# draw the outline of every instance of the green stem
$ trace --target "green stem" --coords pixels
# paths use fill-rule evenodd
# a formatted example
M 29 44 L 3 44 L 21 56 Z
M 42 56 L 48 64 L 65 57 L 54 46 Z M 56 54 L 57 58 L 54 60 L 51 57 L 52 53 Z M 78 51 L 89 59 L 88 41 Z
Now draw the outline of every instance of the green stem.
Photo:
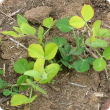
M 31 87 L 30 96 L 29 98 L 31 99 L 33 90 L 33 87 Z M 29 110 L 32 110 L 30 109 L 31 103 L 29 103 Z
M 93 34 L 92 30 L 90 28 L 87 23 L 85 23 L 87 27 L 91 33 L 92 34 Z
M 94 49 L 101 58 L 102 56 L 95 47 Z
M 49 28 L 43 35 L 43 37 L 48 33 L 51 28 Z
M 78 57 L 82 60 L 83 60 L 79 55 Z
M 76 41 L 76 35 L 73 27 L 73 34 Z

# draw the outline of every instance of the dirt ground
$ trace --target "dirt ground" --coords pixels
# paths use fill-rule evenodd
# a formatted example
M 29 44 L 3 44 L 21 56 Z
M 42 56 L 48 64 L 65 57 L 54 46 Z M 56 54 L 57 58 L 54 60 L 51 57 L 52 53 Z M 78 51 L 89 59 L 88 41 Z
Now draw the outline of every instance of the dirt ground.
M 35 91 L 34 94 L 38 94 L 38 96 L 31 105 L 31 110 L 100 110 L 103 105 L 105 102 L 110 96 L 110 72 L 108 69 L 108 79 L 107 79 L 105 70 L 101 72 L 97 72 L 91 67 L 92 68 L 88 71 L 84 73 L 79 73 L 74 70 L 70 70 L 66 68 L 63 69 L 63 71 L 59 72 L 57 76 L 54 78 L 55 82 L 55 84 L 45 84 L 40 86 L 48 93 L 48 95 L 44 95 L 40 93 Z M 92 25 L 95 20 L 102 20 L 102 27 L 108 28 L 110 31 L 110 19 L 109 15 L 110 9 L 110 4 L 105 0 L 5 0 L 3 4 L 1 5 L 0 6 L 0 33 L 5 30 L 13 30 L 12 26 L 17 26 L 16 17 L 16 15 L 10 17 L 8 16 L 19 9 L 21 9 L 22 10 L 18 13 L 24 16 L 24 13 L 28 10 L 29 10 L 38 6 L 45 6 L 52 7 L 52 11 L 50 15 L 52 17 L 57 20 L 62 18 L 66 16 L 68 17 L 71 15 L 76 15 L 76 14 L 80 15 L 80 11 L 83 5 L 85 4 L 89 4 L 93 7 L 95 11 L 95 15 L 93 19 L 88 23 L 91 27 Z M 27 50 L 21 47 L 18 47 L 15 43 L 10 40 L 11 36 L 7 36 L 0 34 L 0 38 L 2 38 L 2 42 L 0 45 L 0 68 L 5 68 L 5 72 L 4 76 L 0 76 L 1 77 L 6 81 L 12 84 L 16 82 L 20 74 L 16 74 L 13 70 L 13 66 L 14 62 L 21 58 L 27 58 L 28 56 Z M 52 37 L 62 37 L 66 38 L 69 43 L 73 46 L 75 46 L 75 42 L 71 32 L 69 33 L 63 33 L 59 31 L 56 27 L 54 27 L 45 38 L 44 41 L 45 42 L 52 40 Z M 11 107 L 10 104 L 10 97 L 6 97 L 1 94 L 0 95 L 0 105 L 3 109 L 4 110 L 28 110 L 28 105 L 23 105 L 16 107 Z M 26 37 L 18 39 L 17 40 L 28 48 L 29 44 L 34 43 L 35 43 L 35 41 L 32 37 L 24 38 Z M 37 29 L 40 24 L 35 23 L 37 24 L 30 24 L 33 26 Z M 81 34 L 78 29 L 77 31 L 76 29 L 77 36 Z M 24 92 L 28 97 L 28 92 Z M 86 32 L 85 37 L 85 39 L 88 35 Z M 9 98 L 9 100 L 4 101 L 6 100 L 5 99 Z M 80 85 L 75 85 L 75 84 L 79 84 Z M 105 110 L 107 109 L 102 109 Z

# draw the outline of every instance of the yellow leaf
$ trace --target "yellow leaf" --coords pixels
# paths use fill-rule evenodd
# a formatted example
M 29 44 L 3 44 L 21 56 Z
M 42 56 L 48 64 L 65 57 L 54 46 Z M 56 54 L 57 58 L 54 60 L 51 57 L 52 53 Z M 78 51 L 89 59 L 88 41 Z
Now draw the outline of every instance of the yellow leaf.
M 94 11 L 92 7 L 90 5 L 86 5 L 86 4 L 82 7 L 81 14 L 82 16 L 85 21 L 89 21 L 94 15 Z
M 81 18 L 78 16 L 74 16 L 69 20 L 69 24 L 72 26 L 76 28 L 80 28 L 84 27 L 85 23 L 85 21 Z

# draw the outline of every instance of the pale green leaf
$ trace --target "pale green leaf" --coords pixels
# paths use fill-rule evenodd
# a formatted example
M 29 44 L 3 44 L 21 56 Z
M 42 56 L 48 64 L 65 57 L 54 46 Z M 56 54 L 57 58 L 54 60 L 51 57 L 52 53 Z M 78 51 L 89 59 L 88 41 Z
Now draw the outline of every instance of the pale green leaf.
M 21 33 L 22 33 L 21 29 L 18 27 L 12 27 L 14 28 L 16 32 Z
M 58 48 L 58 46 L 54 43 L 50 43 L 46 45 L 45 48 L 45 58 L 46 60 L 50 60 L 54 58 L 57 52 Z
M 74 16 L 70 18 L 69 23 L 70 25 L 76 28 L 80 28 L 84 27 L 85 23 L 85 22 L 81 17 L 77 16 Z
M 82 6 L 81 14 L 85 21 L 89 21 L 94 15 L 94 11 L 92 7 L 90 5 L 84 4 L 83 8 Z
M 36 34 L 36 29 L 28 24 L 26 23 L 22 23 L 24 24 L 21 24 L 20 28 L 23 34 L 34 34 L 32 35 Z
M 103 53 L 103 57 L 108 60 L 110 60 L 110 46 L 109 46 L 107 47 L 106 47 Z
M 44 58 L 44 52 L 42 46 L 38 44 L 31 44 L 28 49 L 29 55 L 34 58 L 39 58 L 40 57 Z
M 97 33 L 97 36 L 100 37 L 108 37 L 109 35 L 109 30 L 102 28 L 104 29 L 99 29 Z
M 40 40 L 39 39 L 39 44 L 43 43 L 42 42 L 44 30 L 44 28 L 40 26 L 38 32 L 38 37 Z
M 46 28 L 51 28 L 54 24 L 56 21 L 57 20 L 52 20 L 54 19 L 50 17 L 43 20 L 43 26 L 48 27 Z
M 86 38 L 86 44 L 92 47 L 98 47 L 103 48 L 107 46 L 109 44 L 105 41 L 100 39 L 97 39 L 93 42 L 92 43 L 89 37 L 87 40 Z
M 46 83 L 52 80 L 58 72 L 60 68 L 61 67 L 57 64 L 54 63 L 49 65 L 45 68 L 45 72 L 47 73 L 47 79 L 41 80 L 40 82 L 41 84 Z
M 23 74 L 26 75 L 27 75 L 34 78 L 41 79 L 41 76 L 39 72 L 35 70 L 31 70 L 27 71 Z
M 17 35 L 18 34 L 13 31 L 3 31 L 2 34 L 7 35 L 9 35 L 15 37 L 20 37 Z
M 106 68 L 106 61 L 102 58 L 98 58 L 94 60 L 96 61 L 93 62 L 93 68 L 97 71 L 101 71 Z
M 17 22 L 19 27 L 22 25 L 20 24 L 27 23 L 28 25 L 28 21 L 23 17 L 19 14 L 17 16 Z

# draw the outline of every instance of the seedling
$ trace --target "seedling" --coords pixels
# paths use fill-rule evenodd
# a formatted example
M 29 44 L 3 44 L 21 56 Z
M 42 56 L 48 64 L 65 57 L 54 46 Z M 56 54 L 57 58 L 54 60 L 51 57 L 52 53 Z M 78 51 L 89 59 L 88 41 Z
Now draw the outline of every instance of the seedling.
M 81 59 L 79 60 L 74 62 L 74 64 L 73 64 L 75 69 L 77 70 L 75 71 L 83 72 L 89 70 L 89 64 L 93 64 L 93 68 L 97 71 L 101 71 L 106 68 L 106 60 L 105 62 L 104 58 L 109 60 L 109 58 L 108 58 L 110 55 L 109 56 L 109 51 L 108 51 L 109 49 L 108 42 L 104 40 L 98 38 L 103 38 L 107 37 L 110 38 L 110 34 L 109 30 L 108 30 L 104 28 L 100 28 L 101 24 L 101 20 L 98 20 L 94 22 L 92 29 L 89 26 L 87 22 L 91 19 L 92 19 L 94 15 L 94 11 L 92 7 L 90 5 L 86 5 L 86 3 L 82 8 L 81 12 L 82 18 L 78 16 L 71 16 L 68 18 L 64 18 L 57 21 L 56 25 L 59 29 L 60 30 L 63 32 L 68 32 L 72 30 L 73 30 L 73 34 L 76 41 L 76 49 L 71 52 L 72 55 L 76 55 Z M 95 50 L 100 57 L 101 58 L 96 58 L 94 61 L 94 58 L 87 58 L 83 59 L 78 55 L 81 55 L 84 50 L 86 49 L 86 45 L 87 45 Z M 84 37 L 83 35 L 81 38 L 82 39 L 78 39 L 81 37 L 76 36 L 74 29 L 75 28 L 79 29 L 80 28 L 84 27 L 85 26 L 86 24 L 86 26 L 89 30 L 91 34 L 90 38 L 87 38 L 85 42 L 86 43 L 82 43 L 82 41 Z M 96 50 L 97 46 L 99 48 L 106 48 L 103 53 L 103 56 L 101 56 L 101 54 Z

